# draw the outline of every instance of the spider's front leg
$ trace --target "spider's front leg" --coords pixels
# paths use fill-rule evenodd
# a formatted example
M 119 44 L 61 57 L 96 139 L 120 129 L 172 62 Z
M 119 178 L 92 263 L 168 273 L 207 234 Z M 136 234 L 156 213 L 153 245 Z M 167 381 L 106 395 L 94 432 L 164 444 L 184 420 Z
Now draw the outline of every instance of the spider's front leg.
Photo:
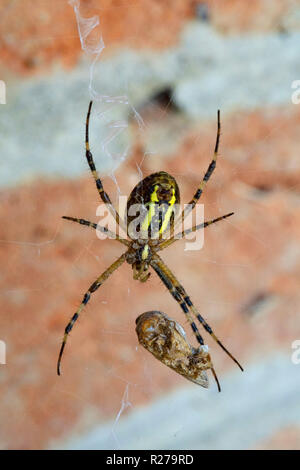
M 88 302 L 90 300 L 91 294 L 95 292 L 108 278 L 111 274 L 123 264 L 126 258 L 126 253 L 124 253 L 105 271 L 103 272 L 89 288 L 87 292 L 85 293 L 82 301 L 78 309 L 71 319 L 67 326 L 66 326 L 64 335 L 63 340 L 60 351 L 57 364 L 57 374 L 60 375 L 60 366 L 63 353 L 67 340 L 68 336 L 79 316 L 84 307 Z
M 151 261 L 151 265 L 159 277 L 167 288 L 171 294 L 179 304 L 188 320 L 200 346 L 204 346 L 204 341 L 196 325 L 190 312 L 187 304 L 180 294 L 175 284 L 172 279 L 168 276 L 164 269 L 164 266 L 160 262 L 160 258 L 156 254 Z M 218 390 L 221 393 L 221 389 L 219 381 L 215 371 L 213 367 L 210 368 L 217 384 Z
M 237 365 L 243 371 L 242 367 L 232 354 L 228 351 L 214 333 L 212 329 L 198 311 L 193 304 L 182 285 L 178 281 L 170 270 L 159 256 L 158 254 L 155 254 L 151 261 L 151 265 L 177 302 L 178 302 L 187 317 L 197 339 L 200 344 L 204 344 L 202 338 L 199 334 L 198 330 L 193 320 L 193 316 L 200 322 L 203 327 L 227 354 Z

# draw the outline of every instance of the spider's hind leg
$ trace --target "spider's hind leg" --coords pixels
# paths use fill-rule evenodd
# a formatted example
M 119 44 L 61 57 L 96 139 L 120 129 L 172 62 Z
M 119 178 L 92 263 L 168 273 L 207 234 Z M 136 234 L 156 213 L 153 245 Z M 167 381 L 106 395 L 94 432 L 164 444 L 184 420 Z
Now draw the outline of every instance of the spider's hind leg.
M 220 111 L 218 109 L 217 116 L 217 133 L 214 154 L 212 159 L 200 184 L 199 185 L 192 199 L 185 208 L 180 215 L 174 224 L 177 225 L 181 221 L 183 226 L 183 222 L 187 216 L 194 208 L 201 196 L 207 183 L 216 167 L 221 132 Z
M 99 195 L 102 200 L 107 206 L 110 212 L 115 219 L 117 224 L 121 226 L 125 233 L 127 233 L 127 229 L 125 224 L 123 220 L 119 215 L 112 202 L 109 196 L 104 189 L 102 182 L 100 178 L 94 162 L 93 156 L 90 150 L 89 137 L 89 124 L 91 111 L 93 102 L 90 101 L 86 119 L 85 143 L 86 153 L 86 158 L 92 174 L 94 178 Z

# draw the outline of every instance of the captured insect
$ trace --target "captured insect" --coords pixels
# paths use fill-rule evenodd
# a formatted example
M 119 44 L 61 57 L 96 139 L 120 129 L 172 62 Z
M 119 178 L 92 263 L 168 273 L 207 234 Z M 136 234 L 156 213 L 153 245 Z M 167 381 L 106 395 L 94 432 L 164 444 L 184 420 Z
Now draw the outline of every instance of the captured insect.
M 63 218 L 105 233 L 111 238 L 126 246 L 126 251 L 107 269 L 93 282 L 86 292 L 78 309 L 66 326 L 57 364 L 57 372 L 60 376 L 60 366 L 63 353 L 69 334 L 82 311 L 93 293 L 125 262 L 131 265 L 133 270 L 133 278 L 142 282 L 146 282 L 150 275 L 149 268 L 153 269 L 173 297 L 177 301 L 190 325 L 200 346 L 204 345 L 203 339 L 194 321 L 198 321 L 235 363 L 243 370 L 239 363 L 220 341 L 206 321 L 193 304 L 185 289 L 161 258 L 158 253 L 178 240 L 189 234 L 233 215 L 232 212 L 189 228 L 174 235 L 175 227 L 178 221 L 184 221 L 189 213 L 193 210 L 216 166 L 221 129 L 220 120 L 220 110 L 217 115 L 218 121 L 216 143 L 212 160 L 190 203 L 184 208 L 179 216 L 175 218 L 173 207 L 178 207 L 180 200 L 180 192 L 175 178 L 163 171 L 151 174 L 139 182 L 132 191 L 127 203 L 126 225 L 114 207 L 109 196 L 105 191 L 102 183 L 97 172 L 89 144 L 89 125 L 92 103 L 90 101 L 86 121 L 86 158 L 95 181 L 99 196 L 106 205 L 117 223 L 127 234 L 129 238 L 122 238 L 108 229 L 97 224 L 84 219 L 65 216 Z M 139 223 L 140 233 L 137 237 L 132 228 L 133 217 L 131 209 L 137 204 L 142 205 L 145 210 L 143 218 Z M 170 236 L 167 240 L 162 237 L 169 231 Z
M 136 320 L 136 331 L 138 338 L 140 344 L 157 358 L 161 362 L 189 380 L 208 389 L 209 385 L 208 377 L 206 371 L 211 370 L 217 383 L 218 390 L 221 391 L 220 385 L 216 374 L 206 344 L 195 348 L 188 343 L 185 332 L 181 325 L 174 320 L 170 319 L 167 315 L 162 312 L 156 311 L 149 311 L 140 315 Z

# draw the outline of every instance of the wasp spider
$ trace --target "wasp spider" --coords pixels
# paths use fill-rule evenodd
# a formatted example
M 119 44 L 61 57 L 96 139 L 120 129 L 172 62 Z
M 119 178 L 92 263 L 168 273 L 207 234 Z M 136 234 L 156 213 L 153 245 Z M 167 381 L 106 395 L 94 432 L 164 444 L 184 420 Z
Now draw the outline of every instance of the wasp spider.
M 152 268 L 177 302 L 189 322 L 199 344 L 203 346 L 204 342 L 194 321 L 198 321 L 220 346 L 243 371 L 243 368 L 221 342 L 192 302 L 185 289 L 161 258 L 158 253 L 178 240 L 183 238 L 188 234 L 196 231 L 231 216 L 232 212 L 222 216 L 202 223 L 173 235 L 177 221 L 184 221 L 188 214 L 193 209 L 200 198 L 206 185 L 216 166 L 221 129 L 220 122 L 220 111 L 218 111 L 218 127 L 214 155 L 203 178 L 192 199 L 176 220 L 172 207 L 180 203 L 180 193 L 176 180 L 170 175 L 163 171 L 151 174 L 138 183 L 132 191 L 127 204 L 127 220 L 126 224 L 114 207 L 109 196 L 105 191 L 97 171 L 89 145 L 89 124 L 92 102 L 90 102 L 86 120 L 86 156 L 88 164 L 93 175 L 100 198 L 108 207 L 116 222 L 127 234 L 129 238 L 123 238 L 107 229 L 89 221 L 77 218 L 64 216 L 63 218 L 87 226 L 105 233 L 110 237 L 126 246 L 126 251 L 107 269 L 93 282 L 83 297 L 81 304 L 66 327 L 57 363 L 57 372 L 59 376 L 61 360 L 68 336 L 79 316 L 92 295 L 109 277 L 115 271 L 125 262 L 132 266 L 134 279 L 143 282 L 147 281 L 150 275 L 149 268 Z M 142 233 L 149 236 L 134 237 L 129 229 L 134 218 L 131 214 L 130 208 L 135 204 L 142 204 L 147 210 L 141 225 Z M 169 230 L 170 235 L 168 239 L 162 236 Z M 153 224 L 156 228 L 156 236 L 153 237 Z

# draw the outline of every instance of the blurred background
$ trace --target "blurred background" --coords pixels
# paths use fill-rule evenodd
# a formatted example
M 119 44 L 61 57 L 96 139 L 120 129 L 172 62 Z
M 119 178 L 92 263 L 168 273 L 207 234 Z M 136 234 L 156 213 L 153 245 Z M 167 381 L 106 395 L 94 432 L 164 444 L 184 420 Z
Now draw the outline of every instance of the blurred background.
M 4 449 L 300 449 L 300 300 L 299 289 L 300 263 L 300 132 L 300 2 L 294 0 L 216 1 L 176 0 L 110 0 L 54 1 L 0 0 L 0 125 L 1 145 L 0 176 L 0 228 L 1 294 L 0 339 L 7 350 L 0 363 L 0 447 Z M 70 336 L 63 360 L 61 377 L 56 376 L 56 363 L 64 329 L 91 283 L 123 252 L 123 246 L 110 240 L 99 240 L 92 230 L 61 219 L 63 214 L 97 221 L 98 195 L 84 157 L 84 126 L 89 99 L 95 99 L 89 141 L 106 189 L 114 201 L 128 193 L 141 178 L 160 169 L 171 173 L 180 184 L 182 202 L 190 201 L 211 159 L 215 143 L 217 109 L 221 110 L 222 131 L 218 164 L 202 198 L 206 220 L 233 211 L 235 216 L 207 228 L 202 251 L 186 251 L 182 240 L 161 255 L 185 287 L 195 305 L 227 347 L 246 369 L 243 374 L 203 330 L 223 391 L 219 393 L 211 376 L 209 390 L 196 386 L 163 365 L 138 344 L 134 319 L 145 310 L 161 310 L 184 326 L 190 343 L 197 344 L 178 306 L 153 272 L 147 284 L 133 282 L 131 266 L 123 265 L 93 296 Z

